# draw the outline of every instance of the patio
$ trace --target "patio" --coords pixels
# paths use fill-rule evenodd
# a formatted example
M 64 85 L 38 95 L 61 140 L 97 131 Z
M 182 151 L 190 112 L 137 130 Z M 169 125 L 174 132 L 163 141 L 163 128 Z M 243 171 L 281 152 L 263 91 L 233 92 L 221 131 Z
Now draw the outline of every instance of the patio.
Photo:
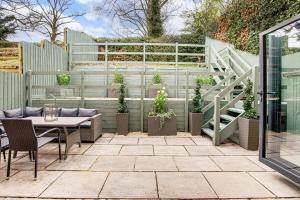
M 50 144 L 40 149 L 38 180 L 34 181 L 33 176 L 34 164 L 30 162 L 27 154 L 19 154 L 17 158 L 13 160 L 12 169 L 12 175 L 9 180 L 5 180 L 6 162 L 1 162 L 1 172 L 0 197 L 57 198 L 62 199 L 77 198 L 81 199 L 100 198 L 170 198 L 201 199 L 215 198 L 266 199 L 285 198 L 299 199 L 300 195 L 299 188 L 279 174 L 258 161 L 258 152 L 246 150 L 233 143 L 226 143 L 219 146 L 213 146 L 210 138 L 202 136 L 191 137 L 190 134 L 181 132 L 177 136 L 159 137 L 150 137 L 143 133 L 136 132 L 124 137 L 106 133 L 94 143 L 84 143 L 80 149 L 76 144 L 71 148 L 69 157 L 59 163 L 57 144 Z

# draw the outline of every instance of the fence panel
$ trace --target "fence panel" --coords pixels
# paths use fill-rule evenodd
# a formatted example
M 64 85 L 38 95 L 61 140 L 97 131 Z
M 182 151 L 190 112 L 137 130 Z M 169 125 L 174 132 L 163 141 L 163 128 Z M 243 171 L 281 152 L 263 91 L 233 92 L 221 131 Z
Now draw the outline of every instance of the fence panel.
M 24 107 L 24 80 L 24 76 L 25 75 L 8 72 L 0 72 L 0 86 L 1 84 L 0 91 L 0 109 L 3 110 L 18 108 L 20 107 Z

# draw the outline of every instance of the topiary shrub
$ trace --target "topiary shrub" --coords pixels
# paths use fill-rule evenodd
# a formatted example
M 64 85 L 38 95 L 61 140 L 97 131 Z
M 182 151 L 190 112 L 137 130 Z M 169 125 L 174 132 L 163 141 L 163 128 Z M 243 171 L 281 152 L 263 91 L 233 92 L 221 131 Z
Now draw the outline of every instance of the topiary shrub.
M 154 76 L 153 74 L 152 81 L 153 79 L 153 84 L 161 84 L 162 83 L 162 79 L 160 75 L 159 74 L 155 74 Z
M 116 75 L 115 73 L 114 79 L 114 83 L 117 84 L 124 84 L 124 76 L 121 74 L 117 73 Z
M 194 91 L 195 93 L 194 99 L 193 97 L 192 102 L 192 112 L 195 113 L 201 113 L 202 109 L 202 103 L 201 90 L 200 92 L 201 88 L 201 86 L 202 78 L 201 80 L 198 76 L 196 79 L 196 87 Z
M 253 106 L 254 99 L 255 101 L 254 95 L 252 91 L 253 87 L 253 83 L 248 78 L 247 83 L 245 89 L 244 88 L 245 96 L 243 102 L 243 106 L 245 113 L 244 111 L 243 117 L 249 119 L 257 119 L 257 113 Z
M 125 86 L 126 85 L 122 84 L 121 83 L 120 88 L 119 102 L 118 109 L 118 113 L 128 113 L 128 109 L 127 104 L 125 100 Z

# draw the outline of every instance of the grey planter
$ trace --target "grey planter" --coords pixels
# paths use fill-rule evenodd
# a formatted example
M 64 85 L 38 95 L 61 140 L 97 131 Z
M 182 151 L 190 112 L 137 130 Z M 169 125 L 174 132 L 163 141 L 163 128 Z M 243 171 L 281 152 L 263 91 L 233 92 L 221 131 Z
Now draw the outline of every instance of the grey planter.
M 128 134 L 129 118 L 129 113 L 117 113 L 116 118 L 117 130 L 117 134 L 122 135 L 126 135 Z
M 201 130 L 203 123 L 203 113 L 194 113 L 190 112 L 189 115 L 189 130 L 193 136 L 196 135 L 201 135 Z
M 170 119 L 166 120 L 161 129 L 160 125 L 160 121 L 159 117 L 148 117 L 148 135 L 151 136 L 162 136 L 177 135 L 177 129 L 176 116 L 174 116 Z
M 256 150 L 258 149 L 259 141 L 259 120 L 255 119 L 248 119 L 241 117 L 238 118 L 239 132 L 239 138 L 240 146 L 248 150 Z
M 157 92 L 163 88 L 163 85 L 161 84 L 154 84 L 150 86 L 148 90 L 148 97 L 151 98 L 155 98 L 157 94 Z

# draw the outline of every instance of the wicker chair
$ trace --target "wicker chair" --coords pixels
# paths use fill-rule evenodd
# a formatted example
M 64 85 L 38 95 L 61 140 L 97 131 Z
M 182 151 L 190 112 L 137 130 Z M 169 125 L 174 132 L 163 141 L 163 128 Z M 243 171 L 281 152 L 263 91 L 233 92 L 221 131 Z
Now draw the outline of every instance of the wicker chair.
M 37 178 L 38 160 L 38 149 L 48 143 L 58 138 L 59 154 L 59 158 L 61 161 L 61 144 L 60 140 L 61 134 L 60 129 L 56 128 L 51 129 L 41 134 L 37 135 L 32 124 L 32 120 L 22 119 L 3 119 L 2 122 L 6 132 L 9 142 L 9 152 L 8 156 L 7 175 L 8 179 L 10 175 L 11 155 L 12 151 L 27 151 L 32 152 L 33 158 L 35 162 L 34 178 Z M 57 137 L 46 137 L 47 133 L 57 131 Z
M 1 131 L 1 128 L 0 131 L 0 152 L 4 153 L 3 154 L 4 161 L 5 159 L 6 161 L 6 156 L 5 151 L 9 149 L 9 142 L 7 136 L 4 132 Z M 1 161 L 1 155 L 0 157 L 0 163 Z

